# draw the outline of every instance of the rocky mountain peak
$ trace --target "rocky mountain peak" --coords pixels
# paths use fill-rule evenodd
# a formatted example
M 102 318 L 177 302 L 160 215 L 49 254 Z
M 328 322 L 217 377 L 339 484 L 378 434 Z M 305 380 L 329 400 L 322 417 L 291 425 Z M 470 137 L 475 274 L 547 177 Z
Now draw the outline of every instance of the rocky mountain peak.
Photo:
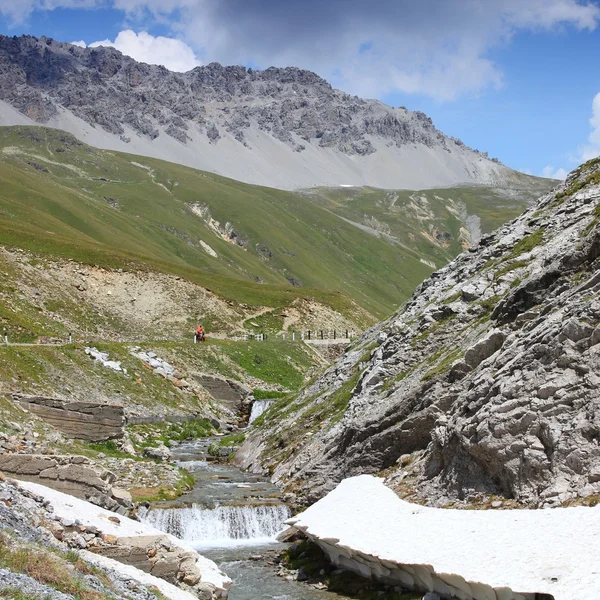
M 207 146 L 220 162 L 231 163 L 231 156 L 246 156 L 257 147 L 264 155 L 273 152 L 289 156 L 291 177 L 311 181 L 319 171 L 339 173 L 340 183 L 345 177 L 380 187 L 390 187 L 383 179 L 405 182 L 396 173 L 406 172 L 402 163 L 423 156 L 423 180 L 429 180 L 429 186 L 466 182 L 497 183 L 512 172 L 486 160 L 486 156 L 443 134 L 424 113 L 394 108 L 374 100 L 365 100 L 335 89 L 315 73 L 294 67 L 257 70 L 211 63 L 184 73 L 171 72 L 164 67 L 139 63 L 110 47 L 82 48 L 48 38 L 0 36 L 0 99 L 32 121 L 67 129 L 82 139 L 95 138 L 99 146 L 127 150 L 127 144 L 138 153 L 156 155 L 161 152 L 151 142 L 159 138 L 170 146 L 170 156 L 159 156 L 198 167 L 188 155 L 197 155 L 200 145 Z M 376 154 L 379 159 L 376 168 L 368 157 Z M 260 163 L 255 170 L 260 172 L 272 167 Z M 5 124 L 18 124 L 13 114 Z
M 238 460 L 247 467 L 267 470 L 305 502 L 322 496 L 344 477 L 364 473 L 384 473 L 388 484 L 404 497 L 439 504 L 485 501 L 494 496 L 536 507 L 588 502 L 600 493 L 600 177 L 600 158 L 576 169 L 558 189 L 540 199 L 538 204 L 492 234 L 424 281 L 395 316 L 366 333 L 342 358 L 290 404 L 277 403 L 247 443 Z

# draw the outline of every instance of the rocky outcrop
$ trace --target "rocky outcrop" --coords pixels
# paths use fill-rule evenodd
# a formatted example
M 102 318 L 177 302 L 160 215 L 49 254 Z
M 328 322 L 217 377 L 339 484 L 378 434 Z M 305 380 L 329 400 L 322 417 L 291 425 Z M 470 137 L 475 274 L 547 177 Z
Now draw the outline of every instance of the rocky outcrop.
M 168 154 L 160 157 L 181 161 L 197 168 L 222 171 L 226 175 L 251 182 L 290 188 L 346 184 L 407 188 L 404 181 L 421 188 L 465 182 L 500 183 L 515 173 L 479 152 L 468 148 L 459 140 L 448 137 L 435 128 L 431 119 L 421 112 L 389 107 L 378 101 L 361 99 L 332 88 L 327 82 L 312 72 L 292 67 L 261 70 L 212 63 L 184 73 L 173 73 L 161 66 L 139 63 L 110 47 L 82 48 L 47 38 L 0 36 L 0 99 L 33 122 L 57 126 L 104 147 L 126 150 L 128 145 L 155 157 L 165 143 Z M 272 172 L 268 162 L 285 152 L 291 165 L 279 159 Z M 412 165 L 410 169 L 398 168 L 400 164 Z
M 40 520 L 56 539 L 77 550 L 84 550 L 135 568 L 175 585 L 202 600 L 214 600 L 227 597 L 231 580 L 221 572 L 213 561 L 205 558 L 176 538 L 137 521 L 110 512 L 82 500 L 35 483 L 17 481 L 12 484 L 22 493 L 28 494 L 41 505 L 38 509 Z M 107 562 L 99 561 L 103 566 Z
M 574 171 L 566 182 L 521 216 L 489 236 L 420 285 L 409 302 L 390 319 L 367 332 L 344 356 L 286 407 L 272 407 L 261 427 L 255 428 L 236 457 L 243 466 L 271 472 L 301 502 L 315 501 L 346 476 L 386 471 L 387 483 L 407 498 L 426 498 L 429 503 L 470 502 L 493 494 L 533 505 L 554 506 L 571 500 L 584 502 L 600 493 L 600 275 L 600 160 L 594 160 Z
M 122 438 L 124 434 L 124 412 L 122 406 L 83 402 L 68 402 L 59 399 L 35 396 L 28 396 L 12 394 L 13 399 L 19 402 L 22 407 L 35 414 L 60 431 L 68 438 L 77 439 L 93 442 Z
M 63 456 L 55 455 L 49 456 L 37 454 L 6 454 L 0 454 L 0 471 L 20 480 L 38 483 L 85 500 L 121 514 L 126 514 L 131 506 L 131 497 L 128 492 L 111 486 L 117 478 L 113 473 L 91 462 L 87 457 L 69 455 Z
M 218 403 L 235 414 L 241 412 L 248 412 L 253 398 L 251 389 L 242 383 L 231 379 L 227 379 L 206 375 L 199 375 L 194 378 Z

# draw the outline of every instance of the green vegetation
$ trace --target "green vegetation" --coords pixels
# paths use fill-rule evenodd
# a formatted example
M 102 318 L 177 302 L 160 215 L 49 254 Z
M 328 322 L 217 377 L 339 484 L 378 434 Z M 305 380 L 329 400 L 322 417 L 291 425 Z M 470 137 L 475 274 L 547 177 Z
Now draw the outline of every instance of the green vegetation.
M 179 468 L 178 473 L 179 477 L 174 487 L 168 487 L 160 486 L 156 488 L 135 488 L 130 490 L 132 498 L 135 502 L 156 502 L 173 500 L 194 488 L 195 478 L 191 473 L 183 468 Z
M 600 165 L 600 160 L 596 158 L 581 165 L 577 170 L 579 177 L 571 181 L 570 185 L 561 192 L 557 194 L 555 204 L 559 205 L 563 203 L 567 197 L 571 196 L 576 193 L 584 187 L 588 185 L 594 185 L 600 183 L 600 170 L 597 170 L 584 178 L 581 178 L 581 174 Z
M 220 454 L 220 448 L 231 448 L 239 446 L 244 442 L 245 438 L 245 433 L 240 432 L 223 437 L 218 442 L 214 442 L 209 445 L 208 452 L 209 456 L 218 457 Z
M 593 214 L 593 220 L 586 228 L 582 233 L 582 237 L 587 237 L 597 226 L 600 222 L 600 205 L 597 205 L 594 210 L 592 214 Z
M 111 360 L 120 361 L 129 373 L 116 372 L 105 367 L 85 354 L 82 346 L 76 344 L 59 347 L 36 346 L 26 347 L 0 345 L 0 381 L 7 382 L 17 381 L 22 393 L 54 395 L 57 384 L 68 388 L 76 380 L 79 393 L 88 398 L 109 398 L 120 404 L 126 399 L 129 404 L 151 407 L 180 409 L 183 404 L 190 410 L 198 410 L 206 407 L 206 401 L 197 396 L 185 393 L 172 382 L 154 373 L 143 365 L 141 360 L 131 355 L 129 343 L 105 342 L 94 344 L 97 348 L 108 353 Z M 139 344 L 143 350 L 153 350 L 157 355 L 186 372 L 197 373 L 211 373 L 244 381 L 252 378 L 254 385 L 276 386 L 284 390 L 297 391 L 312 373 L 317 363 L 315 356 L 307 345 L 276 339 L 260 342 L 231 341 L 211 339 L 200 347 L 189 342 L 156 342 Z M 201 423 L 195 423 L 203 429 L 195 433 L 187 430 L 195 424 L 172 424 L 169 431 L 156 431 L 157 436 L 176 440 L 181 436 L 196 437 L 209 434 Z M 281 396 L 289 392 L 269 392 L 269 396 Z
M 378 319 L 388 315 L 431 272 L 416 253 L 371 235 L 300 194 L 247 184 L 154 159 L 94 149 L 63 132 L 37 127 L 4 127 L 0 129 L 0 182 L 3 192 L 0 201 L 0 245 L 27 249 L 41 256 L 57 256 L 112 269 L 121 268 L 157 271 L 177 275 L 207 288 L 223 298 L 253 306 L 286 307 L 298 298 L 313 299 L 351 317 L 356 317 L 356 303 Z M 259 328 L 276 329 L 281 323 L 280 316 L 275 313 L 259 320 Z M 36 170 L 31 161 L 44 167 Z M 402 263 L 405 269 L 393 268 Z
M 428 339 L 430 335 L 442 328 L 453 320 L 457 317 L 457 313 L 451 313 L 439 320 L 434 324 L 430 327 L 421 333 L 413 337 L 411 344 L 413 348 L 417 346 L 421 341 Z
M 217 444 L 221 447 L 232 447 L 241 445 L 245 439 L 245 433 L 240 432 L 222 437 Z
M 498 295 L 482 300 L 478 301 L 477 304 L 481 306 L 485 311 L 487 313 L 491 313 L 502 298 Z
M 446 373 L 454 362 L 460 358 L 463 354 L 462 350 L 460 348 L 456 348 L 449 351 L 447 349 L 443 349 L 430 358 L 430 363 L 438 362 L 433 368 L 426 372 L 422 378 L 423 381 L 429 381 Z
M 129 425 L 127 429 L 132 436 L 133 442 L 136 449 L 142 449 L 146 447 L 155 447 L 161 442 L 166 445 L 170 440 L 177 441 L 182 441 L 207 437 L 214 434 L 215 428 L 209 419 L 204 418 L 200 418 L 178 423 L 173 423 L 167 422 L 152 424 L 139 424 Z M 144 441 L 138 441 L 140 437 Z
M 389 378 L 385 380 L 381 390 L 383 392 L 387 391 L 395 386 L 395 385 L 403 380 L 414 371 L 414 368 L 400 372 L 394 376 Z
M 498 269 L 494 273 L 494 281 L 498 280 L 504 275 L 508 273 L 523 267 L 527 266 L 530 262 L 527 260 L 518 260 L 509 263 Z
M 460 298 L 462 294 L 461 291 L 459 291 L 443 300 L 442 300 L 441 304 L 450 304 L 456 301 Z
M 538 230 L 518 241 L 504 260 L 510 260 L 518 257 L 523 254 L 532 250 L 543 242 L 543 238 L 544 228 L 539 228 Z
M 287 395 L 287 393 L 270 390 L 260 389 L 257 388 L 253 390 L 253 395 L 256 400 L 261 400 L 274 399 L 281 398 Z
M 95 574 L 95 570 L 77 557 L 76 559 L 67 560 L 49 550 L 23 546 L 13 548 L 7 535 L 0 534 L 0 567 L 7 568 L 15 572 L 25 574 L 42 584 L 47 585 L 61 592 L 71 595 L 78 600 L 108 600 L 110 596 L 92 589 L 84 578 L 84 575 Z M 4 597 L 16 600 L 22 600 L 27 597 L 21 594 L 13 595 L 6 594 Z M 70 569 L 68 565 L 75 567 Z

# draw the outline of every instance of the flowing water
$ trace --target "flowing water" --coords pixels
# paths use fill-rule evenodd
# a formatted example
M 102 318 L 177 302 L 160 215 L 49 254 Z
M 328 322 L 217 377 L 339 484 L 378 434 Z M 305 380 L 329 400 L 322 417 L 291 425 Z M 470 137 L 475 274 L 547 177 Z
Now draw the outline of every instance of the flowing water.
M 179 465 L 193 473 L 196 479 L 194 490 L 176 501 L 163 503 L 146 512 L 138 513 L 141 519 L 159 529 L 177 536 L 216 562 L 233 581 L 229 600 L 332 600 L 341 598 L 331 593 L 313 589 L 305 584 L 280 578 L 274 567 L 261 558 L 266 553 L 283 550 L 286 546 L 275 541 L 277 534 L 285 528 L 284 522 L 290 515 L 288 507 L 281 501 L 278 488 L 260 477 L 245 473 L 227 464 L 207 461 L 207 448 L 213 440 L 207 439 L 182 444 L 171 450 Z
M 252 406 L 251 413 L 249 419 L 249 424 L 251 424 L 269 408 L 273 402 L 273 400 L 255 400 Z

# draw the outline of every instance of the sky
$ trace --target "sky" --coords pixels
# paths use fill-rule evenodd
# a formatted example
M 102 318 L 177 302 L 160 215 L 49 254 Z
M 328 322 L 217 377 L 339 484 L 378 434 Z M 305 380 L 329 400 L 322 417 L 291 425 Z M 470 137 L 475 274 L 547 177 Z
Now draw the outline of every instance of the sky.
M 294 66 L 315 71 L 336 87 L 350 93 L 425 112 L 439 129 L 521 171 L 560 178 L 584 161 L 600 154 L 600 0 L 0 0 L 0 33 L 8 35 L 32 34 L 85 45 L 112 45 L 135 59 L 182 72 L 213 61 L 254 67 Z

